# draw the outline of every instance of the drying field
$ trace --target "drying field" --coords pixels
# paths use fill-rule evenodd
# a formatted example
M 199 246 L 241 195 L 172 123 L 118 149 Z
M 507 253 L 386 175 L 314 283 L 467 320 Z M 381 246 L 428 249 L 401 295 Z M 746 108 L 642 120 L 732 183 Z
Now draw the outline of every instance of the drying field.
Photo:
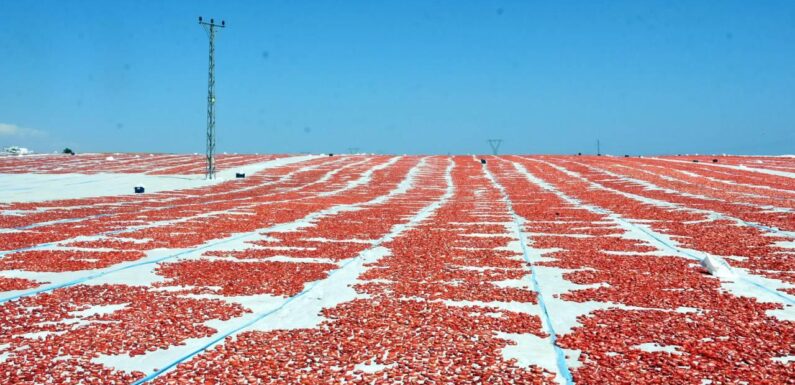
M 488 156 L 486 165 L 473 156 L 338 156 L 230 155 L 219 157 L 222 180 L 201 181 L 201 155 L 97 154 L 93 155 L 0 157 L 0 384 L 612 384 L 795 384 L 795 157 L 671 157 L 647 158 L 564 156 Z M 138 180 L 146 185 L 146 194 L 130 194 Z M 246 179 L 233 178 L 238 170 L 246 171 Z

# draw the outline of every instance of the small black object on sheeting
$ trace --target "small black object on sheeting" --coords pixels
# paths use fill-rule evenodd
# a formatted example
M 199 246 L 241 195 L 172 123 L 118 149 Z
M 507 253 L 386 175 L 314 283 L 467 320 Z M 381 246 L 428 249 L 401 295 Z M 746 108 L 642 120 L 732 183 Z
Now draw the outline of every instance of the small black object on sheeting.
M 718 163 L 718 159 L 713 159 L 712 162 L 714 163 Z
M 580 156 L 583 154 L 580 152 L 579 151 L 577 155 Z
M 630 156 L 626 154 L 624 156 L 625 158 L 629 158 Z
M 330 157 L 334 155 L 333 153 L 329 153 L 328 156 Z
M 245 173 L 238 172 L 235 174 L 236 178 L 245 178 Z
M 145 190 L 144 186 L 135 186 L 134 189 L 134 191 L 136 194 L 140 194 L 145 192 Z
M 480 158 L 481 164 L 485 164 L 487 163 L 486 159 L 481 158 L 481 160 Z
M 697 163 L 700 161 L 698 160 L 692 160 L 693 163 Z

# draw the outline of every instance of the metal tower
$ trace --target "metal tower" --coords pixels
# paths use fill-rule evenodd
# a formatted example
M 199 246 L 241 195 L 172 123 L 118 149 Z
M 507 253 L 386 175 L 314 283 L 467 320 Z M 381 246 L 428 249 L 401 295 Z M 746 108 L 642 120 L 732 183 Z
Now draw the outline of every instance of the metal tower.
M 206 169 L 206 179 L 215 179 L 215 166 L 214 157 L 216 140 L 215 139 L 215 82 L 214 71 L 215 67 L 214 56 L 215 43 L 214 42 L 216 28 L 225 28 L 225 21 L 222 20 L 220 25 L 214 23 L 214 19 L 210 19 L 210 23 L 203 21 L 201 15 L 198 20 L 200 25 L 204 28 L 208 35 L 209 39 L 209 54 L 208 85 L 207 108 L 207 131 L 206 138 L 207 142 L 206 153 L 207 168 Z
M 601 156 L 601 150 L 600 141 L 601 140 L 597 139 L 597 156 Z
M 488 139 L 488 142 L 492 150 L 493 154 L 494 155 L 498 155 L 498 151 L 500 146 L 502 142 L 502 139 Z

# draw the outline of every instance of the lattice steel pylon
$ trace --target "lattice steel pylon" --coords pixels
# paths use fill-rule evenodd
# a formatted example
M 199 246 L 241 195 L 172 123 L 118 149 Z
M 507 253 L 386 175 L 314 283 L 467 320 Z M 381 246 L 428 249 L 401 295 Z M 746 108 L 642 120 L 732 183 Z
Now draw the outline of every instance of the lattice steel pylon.
M 206 171 L 206 179 L 215 179 L 215 164 L 214 157 L 216 140 L 215 135 L 215 104 L 216 100 L 215 93 L 215 78 L 214 74 L 215 64 L 214 58 L 215 44 L 215 32 L 217 28 L 225 28 L 225 21 L 221 20 L 221 24 L 215 24 L 214 19 L 210 19 L 209 23 L 204 21 L 200 15 L 199 20 L 199 24 L 204 28 L 208 35 L 209 39 L 209 57 L 208 80 L 207 115 L 207 131 L 206 138 L 207 142 L 206 153 L 206 160 L 207 164 Z
M 499 148 L 502 142 L 502 139 L 488 139 L 488 142 L 492 150 L 493 155 L 498 155 Z

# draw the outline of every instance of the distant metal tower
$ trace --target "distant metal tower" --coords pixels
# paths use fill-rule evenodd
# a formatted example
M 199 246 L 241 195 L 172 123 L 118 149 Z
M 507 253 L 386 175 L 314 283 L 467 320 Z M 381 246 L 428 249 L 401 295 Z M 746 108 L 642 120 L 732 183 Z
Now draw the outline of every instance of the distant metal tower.
M 597 141 L 597 156 L 601 156 L 600 140 L 598 138 Z
M 492 150 L 493 155 L 498 155 L 499 148 L 502 142 L 502 139 L 488 139 L 488 142 Z
M 214 71 L 215 67 L 214 56 L 215 45 L 214 41 L 215 37 L 215 30 L 218 28 L 225 28 L 225 21 L 222 20 L 220 25 L 214 23 L 214 19 L 210 19 L 209 23 L 205 22 L 200 15 L 199 20 L 199 24 L 204 28 L 208 35 L 209 39 L 209 53 L 208 86 L 207 109 L 207 136 L 206 159 L 207 163 L 206 174 L 207 179 L 215 179 L 215 166 L 214 157 L 216 140 L 215 137 L 215 104 L 216 100 L 215 93 L 215 82 Z

